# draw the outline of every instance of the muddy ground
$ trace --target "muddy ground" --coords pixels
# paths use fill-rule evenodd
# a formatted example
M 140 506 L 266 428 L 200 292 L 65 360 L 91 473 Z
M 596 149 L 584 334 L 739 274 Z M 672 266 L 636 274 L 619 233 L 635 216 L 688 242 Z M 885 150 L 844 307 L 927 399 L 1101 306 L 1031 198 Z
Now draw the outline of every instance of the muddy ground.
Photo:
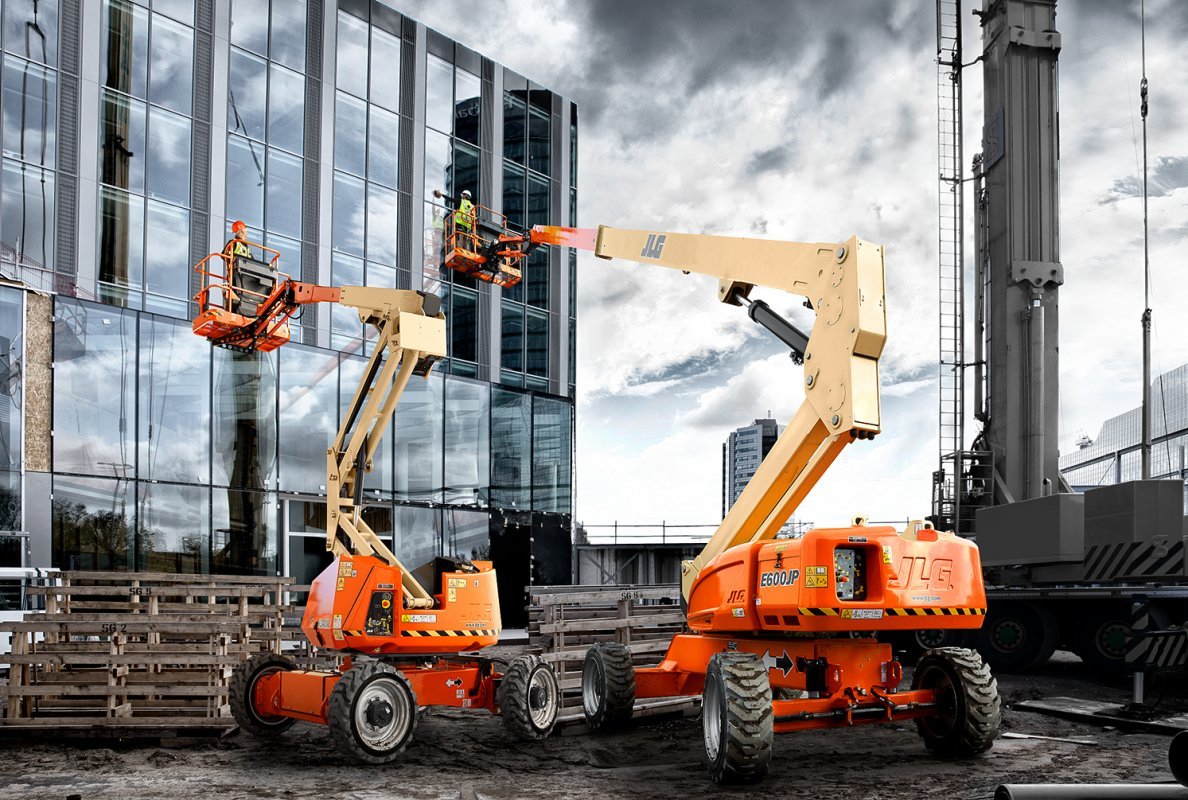
M 339 754 L 325 729 L 299 723 L 280 741 L 263 741 L 240 733 L 220 740 L 159 745 L 128 745 L 0 742 L 0 798 L 199 798 L 215 800 L 238 798 L 460 798 L 635 798 L 677 800 L 714 796 L 845 798 L 989 798 L 1002 782 L 1169 782 L 1166 736 L 1129 733 L 1051 718 L 1010 708 L 1020 700 L 1055 695 L 1126 700 L 1127 685 L 1097 682 L 1072 655 L 1059 658 L 1032 676 L 1000 676 L 1000 689 L 1007 705 L 1004 731 L 1095 740 L 1095 746 L 1031 739 L 999 739 L 990 753 L 977 761 L 954 763 L 935 759 L 924 750 L 911 723 L 777 736 L 771 772 L 762 783 L 739 790 L 716 790 L 701 763 L 700 721 L 692 718 L 642 722 L 630 731 L 612 736 L 562 735 L 540 743 L 522 743 L 506 738 L 499 720 L 484 713 L 432 712 L 420 721 L 415 740 L 398 764 L 377 769 L 350 764 Z

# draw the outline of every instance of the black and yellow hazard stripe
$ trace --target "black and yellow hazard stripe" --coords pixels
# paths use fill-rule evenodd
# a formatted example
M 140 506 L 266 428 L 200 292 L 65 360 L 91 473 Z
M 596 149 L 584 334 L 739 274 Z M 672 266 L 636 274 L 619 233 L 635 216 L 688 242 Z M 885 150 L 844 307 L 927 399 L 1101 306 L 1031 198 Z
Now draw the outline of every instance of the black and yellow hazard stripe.
M 455 630 L 414 630 L 404 629 L 400 632 L 401 636 L 420 637 L 465 637 L 498 636 L 498 630 L 477 629 Z
M 893 608 L 885 609 L 885 614 L 889 616 L 984 616 L 987 610 L 983 608 L 943 607 L 924 607 L 922 608 Z M 840 617 L 842 609 L 833 608 L 798 607 L 801 616 L 827 616 Z

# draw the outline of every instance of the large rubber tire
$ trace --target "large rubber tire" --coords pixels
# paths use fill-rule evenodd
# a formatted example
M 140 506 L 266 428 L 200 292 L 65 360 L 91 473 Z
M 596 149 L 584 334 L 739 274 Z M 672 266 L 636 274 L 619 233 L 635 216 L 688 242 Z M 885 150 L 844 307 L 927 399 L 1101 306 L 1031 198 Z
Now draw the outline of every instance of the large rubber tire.
M 560 687 L 556 675 L 551 666 L 535 655 L 524 655 L 516 658 L 511 662 L 500 683 L 497 693 L 497 700 L 505 727 L 512 733 L 525 740 L 541 740 L 550 735 L 554 728 L 560 706 Z
M 241 729 L 259 737 L 275 737 L 285 732 L 297 721 L 293 718 L 262 713 L 254 707 L 253 696 L 258 679 L 269 674 L 296 669 L 296 664 L 290 658 L 270 653 L 263 653 L 252 656 L 234 670 L 228 685 L 229 702 L 232 714 Z
M 756 782 L 766 774 L 770 763 L 774 733 L 772 694 L 767 668 L 759 657 L 749 653 L 725 652 L 713 655 L 708 666 L 703 697 L 703 740 L 708 769 L 714 781 L 719 784 L 732 784 Z
M 1046 662 L 1054 652 L 1058 642 L 1059 627 L 1054 613 L 1046 607 L 1026 602 L 1010 601 L 992 603 L 978 638 L 978 649 L 987 662 L 996 670 L 1011 672 L 1023 672 Z
M 343 752 L 363 763 L 381 765 L 395 761 L 413 736 L 417 719 L 416 699 L 406 676 L 383 662 L 364 662 L 355 665 L 336 682 L 328 701 L 328 724 L 334 741 Z
M 996 681 L 989 668 L 976 651 L 960 648 L 944 648 L 925 652 L 914 669 L 912 689 L 930 689 L 938 691 L 938 706 L 933 715 L 916 719 L 918 731 L 928 749 L 935 754 L 948 758 L 968 758 L 985 752 L 991 748 L 1001 726 L 1001 702 Z
M 1129 613 L 1124 609 L 1103 607 L 1089 610 L 1078 618 L 1073 635 L 1075 651 L 1089 670 L 1108 678 L 1114 678 L 1126 672 L 1126 640 L 1130 630 Z
M 583 666 L 581 687 L 584 713 L 587 725 L 593 732 L 604 732 L 622 728 L 630 721 L 633 713 L 636 689 L 634 671 L 630 651 L 626 646 L 614 643 L 595 643 L 587 652 Z
M 930 650 L 947 647 L 972 647 L 975 643 L 972 631 L 957 629 L 922 629 L 896 632 L 890 635 L 889 640 L 896 654 L 905 665 L 914 665 L 924 653 Z

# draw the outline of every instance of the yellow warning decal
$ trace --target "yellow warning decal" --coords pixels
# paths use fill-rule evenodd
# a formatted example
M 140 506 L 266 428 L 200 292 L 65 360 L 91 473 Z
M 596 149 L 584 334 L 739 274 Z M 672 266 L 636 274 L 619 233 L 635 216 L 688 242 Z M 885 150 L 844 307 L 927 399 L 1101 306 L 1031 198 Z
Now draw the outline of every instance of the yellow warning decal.
M 828 576 L 822 575 L 808 575 L 806 578 L 806 588 L 827 588 L 829 584 L 828 581 Z
M 466 578 L 448 578 L 448 588 L 464 588 L 466 585 Z
M 882 545 L 882 564 L 892 564 L 892 549 L 891 545 Z

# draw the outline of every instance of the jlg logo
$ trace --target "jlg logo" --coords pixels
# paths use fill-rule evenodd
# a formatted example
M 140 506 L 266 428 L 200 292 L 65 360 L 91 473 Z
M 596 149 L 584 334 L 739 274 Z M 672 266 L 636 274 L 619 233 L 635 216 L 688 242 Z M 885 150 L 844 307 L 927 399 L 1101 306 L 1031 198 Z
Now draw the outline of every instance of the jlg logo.
M 952 559 L 933 559 L 931 563 L 924 557 L 904 557 L 901 562 L 900 579 L 905 587 L 921 587 L 933 590 L 947 590 L 952 588 Z
M 745 600 L 745 590 L 733 590 L 730 594 L 728 600 L 728 604 L 734 604 L 743 603 Z
M 645 245 L 641 252 L 641 257 L 657 259 L 661 257 L 666 238 L 665 234 L 649 234 Z

